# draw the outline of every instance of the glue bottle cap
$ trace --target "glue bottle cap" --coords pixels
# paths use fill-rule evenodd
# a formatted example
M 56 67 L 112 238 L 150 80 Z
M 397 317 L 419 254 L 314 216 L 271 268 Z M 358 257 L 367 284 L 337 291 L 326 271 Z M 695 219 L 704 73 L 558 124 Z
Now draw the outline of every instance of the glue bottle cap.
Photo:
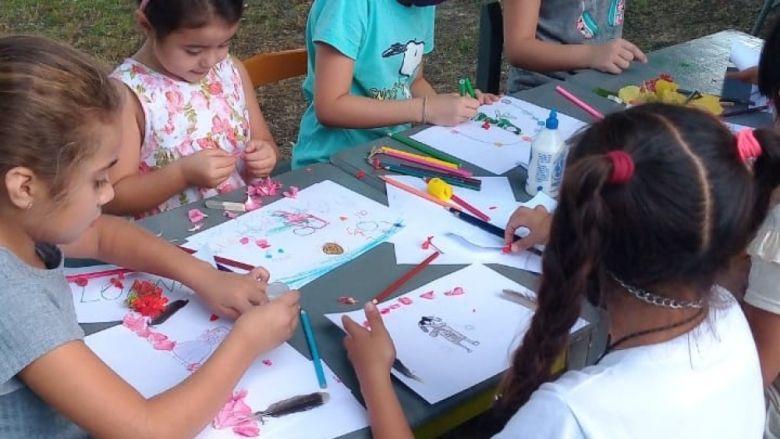
M 554 109 L 552 109 L 545 123 L 545 127 L 548 129 L 557 129 L 558 127 L 559 122 L 557 116 L 557 111 Z

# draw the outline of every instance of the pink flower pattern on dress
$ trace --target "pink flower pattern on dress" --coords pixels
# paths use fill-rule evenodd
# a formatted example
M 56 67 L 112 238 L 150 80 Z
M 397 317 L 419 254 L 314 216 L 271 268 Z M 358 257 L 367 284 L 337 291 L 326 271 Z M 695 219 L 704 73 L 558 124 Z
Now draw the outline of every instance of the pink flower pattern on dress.
M 132 59 L 128 59 L 113 72 L 111 76 L 123 82 L 136 94 L 143 109 L 145 118 L 144 136 L 141 152 L 140 173 L 148 173 L 183 157 L 207 149 L 221 149 L 240 158 L 245 142 L 250 138 L 249 115 L 240 74 L 232 58 L 228 57 L 213 68 L 201 82 L 195 83 L 175 80 L 155 71 Z M 137 216 L 142 217 L 154 212 L 162 212 L 195 201 L 239 188 L 246 184 L 242 177 L 245 165 L 241 159 L 232 175 L 217 188 L 188 187 L 182 194 L 176 194 L 151 211 Z M 161 157 L 167 158 L 160 162 Z

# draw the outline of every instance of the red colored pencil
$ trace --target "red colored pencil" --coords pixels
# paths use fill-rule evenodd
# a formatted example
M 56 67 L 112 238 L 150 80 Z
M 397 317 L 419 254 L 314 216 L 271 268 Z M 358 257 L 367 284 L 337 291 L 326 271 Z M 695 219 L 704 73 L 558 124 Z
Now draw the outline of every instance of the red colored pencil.
M 216 263 L 228 266 L 245 270 L 250 271 L 256 268 L 254 265 L 246 263 L 223 257 L 219 256 L 213 256 Z M 182 246 L 178 246 L 183 250 L 193 255 L 196 251 L 192 249 Z
M 401 286 L 425 268 L 435 259 L 441 254 L 438 250 L 430 255 L 424 260 L 416 266 L 407 272 L 391 284 L 384 290 L 373 298 L 372 300 L 375 304 L 384 300 L 396 291 Z
M 476 216 L 486 222 L 490 222 L 490 218 L 485 214 L 472 205 L 456 195 L 452 193 L 451 199 Z
M 73 282 L 79 279 L 85 279 L 87 280 L 105 277 L 113 276 L 117 276 L 121 274 L 131 273 L 135 271 L 130 269 L 124 268 L 117 268 L 101 271 L 88 273 L 69 275 L 65 277 L 68 282 Z

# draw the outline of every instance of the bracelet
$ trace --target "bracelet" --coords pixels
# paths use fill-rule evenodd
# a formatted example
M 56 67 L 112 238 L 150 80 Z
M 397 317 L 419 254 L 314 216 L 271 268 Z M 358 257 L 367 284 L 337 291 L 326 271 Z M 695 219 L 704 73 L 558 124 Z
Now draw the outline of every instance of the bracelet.
M 423 97 L 422 106 L 422 111 L 421 124 L 425 124 L 427 123 L 426 110 L 426 106 L 428 97 L 426 96 Z

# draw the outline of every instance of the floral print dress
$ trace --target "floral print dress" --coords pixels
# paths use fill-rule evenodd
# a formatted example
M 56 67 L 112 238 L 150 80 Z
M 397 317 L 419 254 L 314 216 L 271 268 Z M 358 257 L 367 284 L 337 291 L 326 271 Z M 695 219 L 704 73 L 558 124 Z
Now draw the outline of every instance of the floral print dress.
M 127 59 L 110 75 L 126 84 L 139 100 L 145 116 L 145 121 L 139 173 L 144 174 L 165 166 L 181 158 L 206 149 L 221 149 L 236 156 L 241 156 L 246 142 L 250 137 L 249 116 L 240 73 L 230 56 L 218 64 L 197 84 L 174 79 L 155 71 L 133 59 Z M 159 213 L 195 201 L 233 190 L 246 184 L 242 178 L 244 165 L 243 161 L 239 161 L 235 172 L 216 188 L 191 187 L 167 200 L 152 210 L 138 217 Z

